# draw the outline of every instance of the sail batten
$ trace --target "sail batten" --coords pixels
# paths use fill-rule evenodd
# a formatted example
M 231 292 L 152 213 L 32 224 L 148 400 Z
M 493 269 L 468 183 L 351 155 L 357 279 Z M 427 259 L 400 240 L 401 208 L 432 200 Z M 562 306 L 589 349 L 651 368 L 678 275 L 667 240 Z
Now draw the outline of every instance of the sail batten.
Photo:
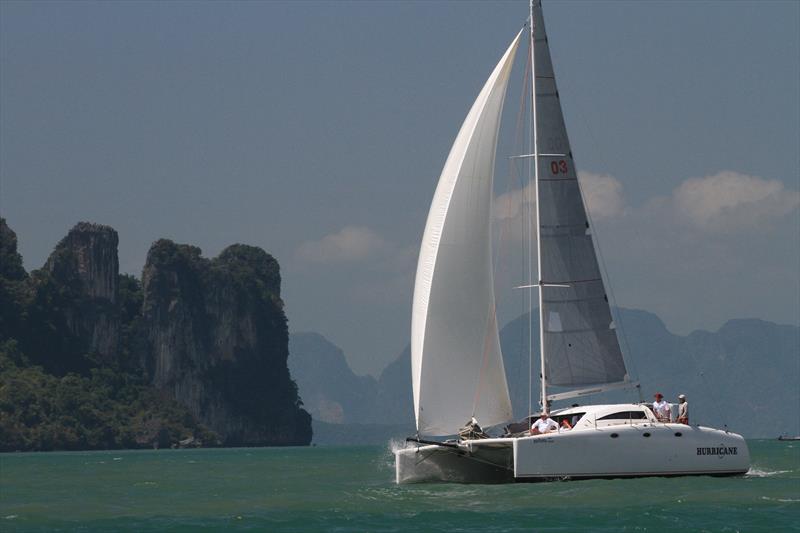
M 422 241 L 416 276 L 412 316 L 412 378 L 417 431 L 429 435 L 452 435 L 471 417 L 476 417 L 485 427 L 511 419 L 511 407 L 500 348 L 495 313 L 491 237 L 492 184 L 498 129 L 511 67 L 522 33 L 521 31 L 510 45 L 479 94 L 458 134 L 442 171 L 429 213 Z

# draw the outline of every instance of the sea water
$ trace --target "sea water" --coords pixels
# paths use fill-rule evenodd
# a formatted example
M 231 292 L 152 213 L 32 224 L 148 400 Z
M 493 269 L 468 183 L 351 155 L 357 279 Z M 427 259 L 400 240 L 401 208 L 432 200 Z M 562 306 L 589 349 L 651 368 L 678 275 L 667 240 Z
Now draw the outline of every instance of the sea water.
M 0 530 L 4 532 L 69 530 L 92 531 L 209 531 L 216 530 L 376 532 L 401 531 L 493 532 L 500 531 L 800 531 L 800 442 L 749 441 L 753 466 L 747 475 L 727 478 L 695 477 L 572 481 L 528 484 L 484 485 L 437 484 L 395 485 L 392 447 L 334 447 L 209 449 L 189 450 L 17 453 L 0 455 Z

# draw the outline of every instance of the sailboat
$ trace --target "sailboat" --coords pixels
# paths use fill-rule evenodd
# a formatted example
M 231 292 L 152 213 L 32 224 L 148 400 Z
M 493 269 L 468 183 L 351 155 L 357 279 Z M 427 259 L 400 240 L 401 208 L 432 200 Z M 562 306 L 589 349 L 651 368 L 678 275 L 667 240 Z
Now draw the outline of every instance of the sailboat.
M 463 123 L 445 163 L 432 202 L 420 248 L 412 308 L 411 368 L 417 434 L 395 453 L 397 483 L 426 482 L 466 482 L 483 483 L 598 478 L 687 475 L 738 475 L 749 470 L 749 447 L 740 435 L 720 429 L 661 421 L 645 403 L 585 405 L 549 409 L 552 402 L 581 398 L 618 388 L 632 387 L 616 332 L 564 122 L 539 0 L 531 0 L 526 25 L 514 38 L 483 87 Z M 538 296 L 541 392 L 540 408 L 564 429 L 533 435 L 530 416 L 514 424 L 497 327 L 493 276 L 492 223 L 493 178 L 499 126 L 508 82 L 517 51 L 523 40 L 529 40 L 530 82 L 530 153 L 514 156 L 530 162 L 536 211 L 530 222 L 531 242 L 535 236 L 537 269 L 528 268 L 530 280 L 518 287 Z M 506 425 L 502 435 L 490 436 L 480 428 Z

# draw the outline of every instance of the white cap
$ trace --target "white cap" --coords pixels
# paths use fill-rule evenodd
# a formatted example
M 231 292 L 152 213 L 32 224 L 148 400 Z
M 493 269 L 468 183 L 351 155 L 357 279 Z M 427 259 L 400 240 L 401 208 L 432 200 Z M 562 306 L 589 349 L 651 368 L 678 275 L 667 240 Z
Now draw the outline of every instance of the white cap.
M 677 397 L 680 399 L 684 399 L 686 398 L 684 394 L 681 394 Z

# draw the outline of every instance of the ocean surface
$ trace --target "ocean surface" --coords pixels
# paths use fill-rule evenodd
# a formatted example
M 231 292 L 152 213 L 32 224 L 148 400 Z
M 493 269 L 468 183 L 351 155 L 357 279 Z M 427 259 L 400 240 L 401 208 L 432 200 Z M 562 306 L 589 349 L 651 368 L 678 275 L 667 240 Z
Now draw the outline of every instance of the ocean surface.
M 391 444 L 381 447 L 331 447 L 29 453 L 0 454 L 0 531 L 211 531 L 220 530 L 373 532 L 400 531 L 491 532 L 500 531 L 800 531 L 800 442 L 749 441 L 753 465 L 747 476 L 728 478 L 697 477 L 600 480 L 504 485 L 457 485 L 453 484 L 395 485 Z

